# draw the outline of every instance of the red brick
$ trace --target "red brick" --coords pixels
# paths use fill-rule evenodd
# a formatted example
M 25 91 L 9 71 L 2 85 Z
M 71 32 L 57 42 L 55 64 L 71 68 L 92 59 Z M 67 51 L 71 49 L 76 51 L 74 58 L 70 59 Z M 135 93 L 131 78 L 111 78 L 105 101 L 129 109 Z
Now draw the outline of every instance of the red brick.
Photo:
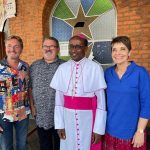
M 24 42 L 24 50 L 22 56 L 22 58 L 30 63 L 34 62 L 33 61 L 42 57 L 41 48 L 42 43 L 42 39 L 45 35 L 49 35 L 49 18 L 51 11 L 52 6 L 55 4 L 56 0 L 22 0 L 18 0 L 17 3 L 17 17 L 16 17 L 9 19 L 9 26 L 10 34 L 15 34 L 21 36 Z M 117 12 L 117 31 L 118 35 L 126 35 L 130 37 L 131 37 L 132 45 L 133 49 L 131 55 L 131 59 L 142 65 L 144 65 L 150 72 L 150 57 L 149 59 L 150 51 L 150 33 L 149 35 L 150 29 L 150 1 L 148 0 L 113 0 L 115 4 Z

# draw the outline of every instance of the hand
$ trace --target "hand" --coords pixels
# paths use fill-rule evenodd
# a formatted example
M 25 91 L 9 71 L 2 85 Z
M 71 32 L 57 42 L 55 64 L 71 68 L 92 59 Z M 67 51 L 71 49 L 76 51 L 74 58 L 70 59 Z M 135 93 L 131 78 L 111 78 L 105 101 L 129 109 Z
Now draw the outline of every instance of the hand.
M 65 129 L 58 129 L 57 132 L 59 136 L 59 138 L 65 140 L 66 138 L 66 136 Z
M 36 116 L 36 109 L 34 105 L 32 105 L 31 108 L 31 113 L 33 118 L 37 117 Z
M 0 133 L 3 133 L 3 130 L 1 126 L 0 127 Z
M 93 132 L 92 137 L 92 144 L 97 144 L 101 141 L 102 137 L 101 135 Z
M 139 148 L 139 147 L 143 146 L 144 142 L 144 133 L 136 132 L 134 136 L 132 141 L 133 147 Z

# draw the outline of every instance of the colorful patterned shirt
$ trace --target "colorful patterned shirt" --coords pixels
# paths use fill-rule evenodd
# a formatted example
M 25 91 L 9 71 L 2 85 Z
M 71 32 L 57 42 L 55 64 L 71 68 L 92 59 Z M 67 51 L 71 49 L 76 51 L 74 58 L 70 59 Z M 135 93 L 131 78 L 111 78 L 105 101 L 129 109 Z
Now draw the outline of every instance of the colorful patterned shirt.
M 29 79 L 29 74 L 28 76 L 29 69 L 28 65 L 24 62 L 20 60 L 17 69 L 15 69 L 9 66 L 6 59 L 2 59 L 4 60 L 0 61 L 0 113 L 4 114 L 3 119 L 4 120 L 11 122 L 24 120 L 30 112 L 29 103 L 28 89 Z

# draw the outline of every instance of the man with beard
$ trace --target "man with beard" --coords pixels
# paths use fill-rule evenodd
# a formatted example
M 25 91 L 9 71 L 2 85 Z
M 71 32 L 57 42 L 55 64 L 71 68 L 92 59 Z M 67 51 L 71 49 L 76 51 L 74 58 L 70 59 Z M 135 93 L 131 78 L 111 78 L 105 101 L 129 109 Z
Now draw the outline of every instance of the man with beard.
M 56 89 L 55 115 L 55 128 L 58 129 L 58 133 L 61 140 L 60 150 L 101 150 L 100 145 L 101 137 L 105 132 L 106 114 L 104 89 L 106 88 L 106 84 L 104 80 L 104 76 L 103 71 L 100 65 L 90 60 L 85 57 L 85 53 L 88 47 L 88 42 L 86 38 L 81 34 L 80 35 L 76 35 L 72 37 L 69 41 L 69 53 L 72 59 L 65 63 L 60 65 L 54 76 L 50 85 L 52 88 Z
M 53 150 L 53 146 L 55 150 L 59 150 L 59 138 L 57 132 L 54 128 L 54 114 L 55 94 L 55 90 L 49 87 L 49 84 L 55 72 L 59 65 L 63 63 L 64 61 L 58 58 L 59 48 L 59 44 L 58 40 L 53 37 L 48 37 L 43 40 L 42 53 L 43 51 L 43 58 L 32 63 L 30 67 L 30 84 L 32 91 L 32 95 L 33 103 L 31 108 L 32 112 L 32 115 L 35 116 L 36 120 L 37 128 L 38 133 L 40 142 L 40 149 L 43 150 Z

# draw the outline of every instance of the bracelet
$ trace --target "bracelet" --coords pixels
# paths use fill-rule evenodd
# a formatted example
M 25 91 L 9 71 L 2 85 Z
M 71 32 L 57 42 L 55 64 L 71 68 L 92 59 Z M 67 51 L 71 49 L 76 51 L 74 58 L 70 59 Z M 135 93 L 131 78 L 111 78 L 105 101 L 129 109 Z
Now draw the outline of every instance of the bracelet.
M 137 129 L 137 132 L 142 133 L 144 133 L 144 130 L 142 129 Z

